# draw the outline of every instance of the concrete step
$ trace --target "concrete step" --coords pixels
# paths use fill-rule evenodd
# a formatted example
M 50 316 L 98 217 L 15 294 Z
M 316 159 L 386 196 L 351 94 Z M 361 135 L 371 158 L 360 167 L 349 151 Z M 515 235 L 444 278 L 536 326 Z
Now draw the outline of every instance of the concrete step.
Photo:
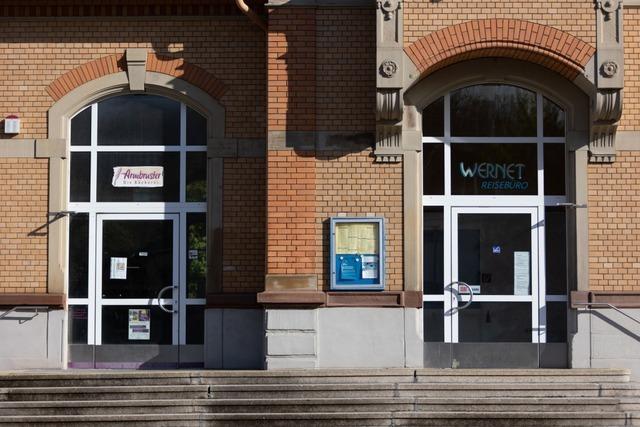
M 78 415 L 107 414 L 115 412 L 132 414 L 141 413 L 288 413 L 372 412 L 381 411 L 386 412 L 419 411 L 442 412 L 564 412 L 569 413 L 592 412 L 611 412 L 619 410 L 618 406 L 619 400 L 614 398 L 427 398 L 350 398 L 344 399 L 324 398 L 312 399 L 208 399 L 144 400 L 125 401 L 121 400 L 87 401 L 13 402 L 0 402 L 0 416 L 33 415 Z
M 545 384 L 541 383 L 525 384 L 492 383 L 468 384 L 463 386 L 459 383 L 411 383 L 383 384 L 265 384 L 245 385 L 210 385 L 210 396 L 214 398 L 240 399 L 261 398 L 287 398 L 296 397 L 303 398 L 336 397 L 460 397 L 597 397 L 601 395 L 602 385 L 590 383 L 557 383 Z M 612 388 L 609 397 L 617 396 Z
M 144 399 L 148 400 L 169 399 L 208 399 L 209 385 L 174 385 L 170 386 L 160 385 L 153 386 L 119 386 L 69 387 L 31 387 L 0 389 L 0 401 L 64 401 L 87 400 L 129 400 Z
M 415 382 L 434 383 L 438 382 L 470 384 L 483 382 L 492 383 L 557 383 L 570 382 L 624 383 L 630 380 L 629 370 L 624 369 L 429 369 L 320 369 L 316 370 L 242 371 L 149 371 L 77 370 L 38 372 L 0 372 L 0 388 L 59 386 L 107 386 L 130 385 L 251 384 L 368 383 L 411 383 Z
M 624 414 L 615 412 L 549 413 L 530 412 L 504 413 L 478 412 L 457 413 L 447 412 L 424 412 L 409 411 L 396 413 L 382 412 L 356 413 L 305 413 L 285 414 L 281 413 L 209 414 L 121 414 L 70 416 L 0 416 L 0 424 L 15 425 L 80 425 L 119 426 L 126 424 L 134 424 L 138 426 L 176 427 L 185 426 L 199 426 L 205 423 L 209 426 L 262 426 L 267 425 L 276 427 L 319 426 L 337 427 L 344 426 L 456 426 L 492 427 L 543 426 L 624 426 L 626 421 Z
M 520 384 L 494 384 L 486 383 L 466 385 L 462 387 L 459 383 L 408 383 L 390 384 L 317 384 L 231 385 L 131 386 L 31 387 L 0 389 L 0 401 L 64 401 L 87 400 L 148 400 L 171 399 L 203 399 L 207 398 L 224 399 L 308 398 L 417 397 L 444 397 L 448 398 L 467 397 L 593 397 L 640 396 L 640 389 L 625 387 L 605 387 L 599 384 L 584 383 Z

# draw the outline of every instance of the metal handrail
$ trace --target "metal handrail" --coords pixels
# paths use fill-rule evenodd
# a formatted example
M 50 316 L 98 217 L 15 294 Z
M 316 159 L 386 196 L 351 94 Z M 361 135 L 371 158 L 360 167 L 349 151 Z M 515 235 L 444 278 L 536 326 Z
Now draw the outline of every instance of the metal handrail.
M 636 323 L 640 324 L 640 320 L 637 319 L 631 316 L 612 304 L 603 302 L 589 302 L 585 303 L 573 302 L 572 305 L 576 306 L 578 305 L 587 307 L 596 305 L 597 306 L 602 306 L 610 308 L 628 318 Z
M 20 306 L 15 306 L 11 308 L 5 312 L 0 315 L 0 320 L 8 317 L 12 313 L 18 312 L 20 309 L 24 309 L 35 310 L 35 313 L 31 317 L 27 318 L 23 318 L 19 319 L 21 323 L 25 321 L 32 320 L 40 314 L 40 310 L 48 310 L 50 306 L 28 306 L 18 305 Z

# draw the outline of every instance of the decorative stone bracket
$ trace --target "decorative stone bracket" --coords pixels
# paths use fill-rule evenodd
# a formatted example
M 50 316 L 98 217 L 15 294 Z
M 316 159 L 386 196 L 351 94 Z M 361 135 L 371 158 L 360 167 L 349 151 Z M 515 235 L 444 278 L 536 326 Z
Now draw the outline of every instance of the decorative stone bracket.
M 126 50 L 125 56 L 127 67 L 127 71 L 130 89 L 132 91 L 144 91 L 145 89 L 146 68 L 147 56 L 147 49 L 141 48 L 130 48 Z
M 596 93 L 592 106 L 592 117 L 589 153 L 589 161 L 595 163 L 609 163 L 615 161 L 616 151 L 616 132 L 622 112 L 624 79 L 623 21 L 623 9 L 621 0 L 595 0 L 596 10 L 597 47 L 594 73 Z
M 403 31 L 402 0 L 378 0 L 376 16 L 377 28 L 377 90 L 376 121 L 376 142 L 375 153 L 376 161 L 388 163 L 402 161 L 402 146 L 401 142 L 403 105 L 402 100 L 403 76 L 403 60 L 402 35 Z

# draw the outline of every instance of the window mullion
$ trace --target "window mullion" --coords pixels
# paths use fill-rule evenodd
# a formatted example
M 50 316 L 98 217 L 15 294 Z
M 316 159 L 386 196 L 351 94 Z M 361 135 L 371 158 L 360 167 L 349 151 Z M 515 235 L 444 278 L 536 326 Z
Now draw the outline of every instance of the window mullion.
M 98 135 L 98 104 L 94 103 L 91 107 L 91 141 L 90 148 L 91 152 L 90 157 L 90 202 L 95 203 L 97 200 L 97 157 Z

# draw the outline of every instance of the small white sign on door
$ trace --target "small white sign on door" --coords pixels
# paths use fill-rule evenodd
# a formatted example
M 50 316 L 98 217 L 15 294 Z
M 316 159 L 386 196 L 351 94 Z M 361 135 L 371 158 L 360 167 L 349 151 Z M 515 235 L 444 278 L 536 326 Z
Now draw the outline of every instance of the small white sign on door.
M 514 251 L 514 295 L 529 295 L 530 273 L 530 253 L 527 251 Z
M 121 280 L 126 280 L 127 276 L 127 257 L 110 257 L 110 279 Z
M 112 187 L 163 187 L 163 166 L 117 166 L 113 168 L 113 172 Z
M 150 340 L 150 313 L 149 309 L 129 309 L 128 334 L 128 340 Z

